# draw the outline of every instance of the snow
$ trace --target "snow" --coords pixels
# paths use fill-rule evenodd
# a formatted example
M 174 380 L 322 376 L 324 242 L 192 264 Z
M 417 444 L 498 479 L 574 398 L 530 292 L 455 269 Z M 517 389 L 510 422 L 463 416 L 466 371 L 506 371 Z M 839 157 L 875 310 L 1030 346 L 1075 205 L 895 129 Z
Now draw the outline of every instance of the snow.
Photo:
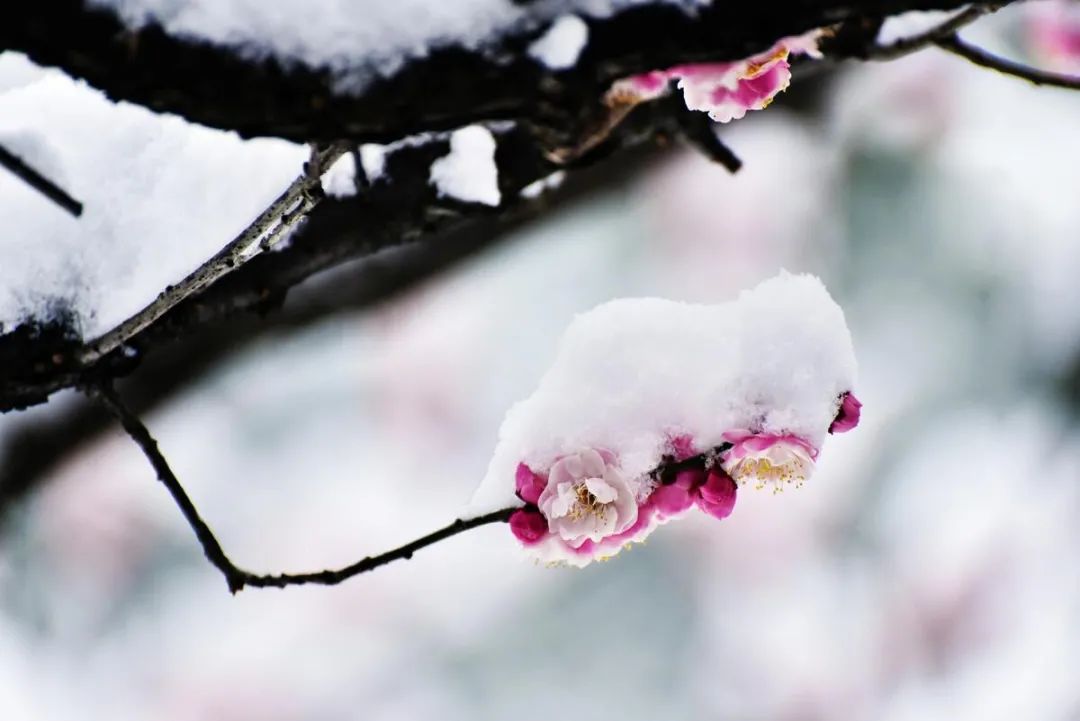
M 436 186 L 440 195 L 452 197 L 464 202 L 481 203 L 495 207 L 499 205 L 501 196 L 498 186 L 498 171 L 495 161 L 496 142 L 490 131 L 480 125 L 473 125 L 454 131 L 450 137 L 450 153 L 434 162 L 430 169 L 430 182 Z
M 387 146 L 369 143 L 360 146 L 360 153 L 361 163 L 365 174 L 369 182 L 375 182 L 383 175 L 385 167 L 385 160 L 387 153 Z
M 22 55 L 7 53 L 0 55 L 0 142 L 42 171 L 84 205 L 83 217 L 75 219 L 8 172 L 0 172 L 0 321 L 7 330 L 30 317 L 45 319 L 64 309 L 72 311 L 84 337 L 100 334 L 149 303 L 166 285 L 177 282 L 232 239 L 295 178 L 308 154 L 304 147 L 275 140 L 241 141 L 236 135 L 195 126 L 171 116 L 158 116 L 135 106 L 111 103 L 100 93 L 55 71 L 37 69 Z
M 552 70 L 564 70 L 574 66 L 587 43 L 588 37 L 588 26 L 579 16 L 569 14 L 558 17 L 546 32 L 529 47 L 529 55 Z
M 520 192 L 521 197 L 529 199 L 534 199 L 539 197 L 549 191 L 557 188 L 561 185 L 565 178 L 565 171 L 557 171 L 545 177 L 531 183 L 522 188 Z
M 330 197 L 341 198 L 348 197 L 356 194 L 356 173 L 357 169 L 355 159 L 352 153 L 346 153 L 339 158 L 326 172 L 321 179 L 322 190 Z
M 361 85 L 373 76 L 392 74 L 410 59 L 426 57 L 433 48 L 455 46 L 478 50 L 509 33 L 537 30 L 574 12 L 604 18 L 628 7 L 649 4 L 648 0 L 545 0 L 527 3 L 510 0 L 340 0 L 108 0 L 90 0 L 94 4 L 114 9 L 134 29 L 156 20 L 169 34 L 200 39 L 237 48 L 243 55 L 256 58 L 272 56 L 284 61 L 329 67 L 350 85 Z M 707 4 L 707 0 L 653 0 L 657 4 L 678 5 L 689 10 Z M 573 40 L 581 33 L 581 28 L 569 30 Z
M 519 461 L 539 472 L 560 456 L 586 448 L 605 448 L 615 453 L 625 477 L 639 478 L 658 466 L 671 437 L 688 433 L 702 450 L 721 444 L 723 432 L 739 429 L 798 435 L 819 449 L 837 409 L 838 395 L 853 388 L 856 365 L 850 336 L 842 312 L 816 277 L 782 272 L 726 304 L 699 305 L 652 298 L 611 300 L 575 319 L 560 342 L 557 357 L 535 392 L 507 413 L 493 458 L 473 501 L 474 513 L 520 504 L 515 495 L 514 474 Z

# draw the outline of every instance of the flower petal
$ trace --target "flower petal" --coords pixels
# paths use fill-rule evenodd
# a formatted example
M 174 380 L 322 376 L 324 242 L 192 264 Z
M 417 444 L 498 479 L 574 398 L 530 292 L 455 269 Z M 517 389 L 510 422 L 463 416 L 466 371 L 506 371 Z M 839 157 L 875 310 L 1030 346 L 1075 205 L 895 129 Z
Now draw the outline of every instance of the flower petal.
M 704 484 L 700 487 L 697 504 L 701 510 L 718 519 L 723 519 L 729 516 L 733 510 L 737 495 L 737 485 L 728 474 L 718 469 L 712 469 L 708 474 Z

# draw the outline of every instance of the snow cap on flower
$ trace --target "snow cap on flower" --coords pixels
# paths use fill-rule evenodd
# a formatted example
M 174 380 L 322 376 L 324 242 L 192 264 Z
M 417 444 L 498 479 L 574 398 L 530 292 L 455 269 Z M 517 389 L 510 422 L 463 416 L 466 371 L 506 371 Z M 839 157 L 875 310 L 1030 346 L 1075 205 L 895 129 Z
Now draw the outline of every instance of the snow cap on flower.
M 525 550 L 538 561 L 582 566 L 642 540 L 662 523 L 698 509 L 720 518 L 729 513 L 736 494 L 734 485 L 735 463 L 750 457 L 753 443 L 734 444 L 710 478 L 708 452 L 735 442 L 724 437 L 732 429 L 752 429 L 751 435 L 793 438 L 770 451 L 776 453 L 792 446 L 808 470 L 835 419 L 842 394 L 856 385 L 856 366 L 850 335 L 841 310 L 816 277 L 782 273 L 726 303 L 705 305 L 650 298 L 613 300 L 577 317 L 564 335 L 552 364 L 532 394 L 509 411 L 499 431 L 499 442 L 468 512 L 479 515 L 522 505 L 546 517 L 550 532 Z M 630 500 L 637 505 L 637 518 L 622 530 L 589 534 L 572 527 L 571 508 L 589 497 L 559 492 L 555 468 L 560 461 L 583 454 L 593 448 L 605 468 L 594 475 L 610 487 L 623 488 L 608 479 L 608 471 L 625 482 L 624 509 L 613 511 L 621 521 L 630 515 Z M 657 478 L 656 470 L 666 466 L 700 471 L 686 476 Z M 737 475 L 749 481 L 748 464 Z M 576 520 L 596 524 L 596 516 Z M 565 482 L 582 478 L 568 473 Z
M 791 485 L 799 487 L 812 475 L 817 450 L 805 440 L 793 435 L 781 435 L 766 433 L 755 434 L 745 430 L 725 432 L 724 438 L 732 443 L 732 447 L 721 455 L 722 467 L 737 484 L 753 481 L 758 489 L 770 485 L 775 493 Z
M 727 62 L 687 64 L 641 74 L 622 79 L 613 84 L 605 99 L 611 107 L 631 105 L 654 99 L 666 92 L 669 81 L 677 80 L 688 109 L 707 112 L 714 121 L 725 123 L 743 117 L 747 111 L 765 109 L 777 94 L 787 88 L 791 77 L 788 59 L 792 53 L 800 53 L 821 57 L 816 45 L 821 31 L 815 30 L 803 35 L 781 39 L 766 51 L 739 61 Z
M 841 397 L 840 405 L 835 418 L 827 431 L 831 434 L 846 432 L 856 427 L 860 421 L 862 404 L 850 391 L 846 391 Z

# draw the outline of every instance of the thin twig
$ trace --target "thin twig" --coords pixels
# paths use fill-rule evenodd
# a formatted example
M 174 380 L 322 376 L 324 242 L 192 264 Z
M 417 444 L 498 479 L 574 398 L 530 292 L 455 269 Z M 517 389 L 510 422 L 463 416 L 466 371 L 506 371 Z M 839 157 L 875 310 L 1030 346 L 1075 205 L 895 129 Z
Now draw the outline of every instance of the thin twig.
M 160 450 L 156 441 L 138 417 L 128 409 L 109 382 L 103 382 L 86 388 L 87 393 L 101 402 L 118 420 L 152 465 L 159 479 L 168 491 L 201 545 L 205 556 L 224 576 L 231 593 L 235 594 L 247 586 L 284 588 L 289 586 L 309 584 L 336 585 L 352 577 L 372 570 L 397 560 L 408 560 L 417 551 L 458 534 L 480 526 L 507 521 L 516 508 L 507 508 L 466 519 L 458 519 L 440 529 L 397 548 L 375 556 L 369 556 L 348 566 L 308 573 L 288 574 L 256 574 L 238 567 L 228 557 L 213 533 L 201 516 Z
M 689 110 L 683 106 L 678 109 L 677 120 L 684 136 L 691 144 L 708 158 L 727 169 L 732 174 L 736 173 L 742 168 L 742 161 L 718 136 L 716 132 L 716 123 L 711 120 L 707 114 L 701 112 Z
M 974 4 L 938 25 L 922 33 L 899 39 L 889 44 L 873 46 L 867 49 L 865 57 L 872 60 L 893 60 L 915 52 L 936 43 L 941 39 L 949 36 L 978 19 L 997 10 L 1000 6 L 996 4 Z
M 81 216 L 83 209 L 83 205 L 46 177 L 27 164 L 23 160 L 0 145 L 0 165 L 8 170 L 75 217 Z
M 175 286 L 169 286 L 152 302 L 136 314 L 99 337 L 90 341 L 76 353 L 77 360 L 84 365 L 89 365 L 115 349 L 144 329 L 186 298 L 202 290 L 277 243 L 316 206 L 322 197 L 320 182 L 321 173 L 348 150 L 344 143 L 335 143 L 322 150 L 313 151 L 311 160 L 305 165 L 305 171 L 291 183 L 287 189 L 243 231 L 220 251 Z
M 1080 90 L 1080 76 L 1072 76 L 1055 73 L 1038 69 L 996 56 L 983 49 L 969 44 L 954 34 L 936 41 L 938 46 L 977 65 L 1042 86 L 1048 86 Z

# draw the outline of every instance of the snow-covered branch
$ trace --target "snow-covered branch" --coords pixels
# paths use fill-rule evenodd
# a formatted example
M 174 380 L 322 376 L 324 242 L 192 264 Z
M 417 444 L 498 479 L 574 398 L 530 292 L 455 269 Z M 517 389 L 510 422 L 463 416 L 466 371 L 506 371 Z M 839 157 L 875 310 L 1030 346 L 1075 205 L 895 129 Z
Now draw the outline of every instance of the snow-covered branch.
M 274 136 L 300 141 L 350 139 L 384 143 L 419 132 L 454 129 L 479 121 L 498 119 L 526 120 L 544 131 L 554 145 L 565 145 L 596 119 L 600 99 L 612 82 L 625 76 L 684 63 L 740 59 L 761 51 L 780 38 L 863 18 L 882 18 L 909 10 L 952 9 L 966 5 L 960 0 L 787 0 L 765 3 L 749 0 L 717 2 L 687 12 L 676 3 L 616 4 L 621 10 L 603 17 L 584 17 L 588 39 L 574 65 L 550 68 L 528 51 L 552 24 L 550 3 L 529 3 L 485 43 L 465 45 L 448 36 L 423 55 L 388 66 L 386 60 L 356 52 L 332 69 L 263 48 L 235 47 L 193 37 L 191 32 L 171 34 L 151 18 L 134 28 L 101 4 L 82 0 L 57 0 L 47 3 L 19 3 L 8 9 L 0 33 L 0 47 L 22 51 L 39 64 L 57 67 L 105 91 L 110 97 L 250 136 Z

